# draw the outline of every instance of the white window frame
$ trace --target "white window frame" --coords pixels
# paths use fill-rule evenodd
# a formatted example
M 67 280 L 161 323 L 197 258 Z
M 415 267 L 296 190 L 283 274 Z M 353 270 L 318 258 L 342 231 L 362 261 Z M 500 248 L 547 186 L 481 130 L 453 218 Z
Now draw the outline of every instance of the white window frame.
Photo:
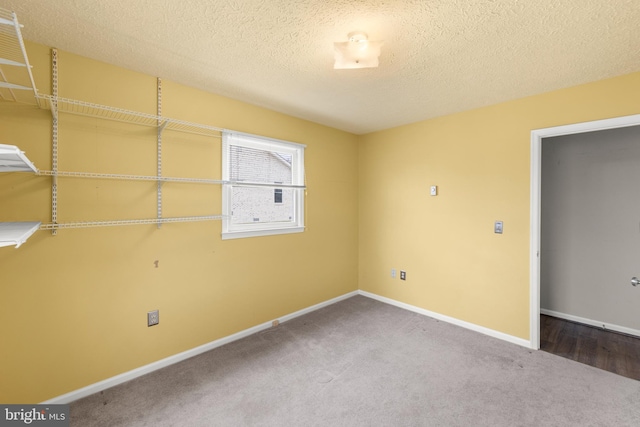
M 276 139 L 232 131 L 223 131 L 222 136 L 222 179 L 224 183 L 222 187 L 222 240 L 304 232 L 304 222 L 304 204 L 305 190 L 304 153 L 305 145 Z M 258 183 L 262 186 L 274 188 L 292 188 L 294 199 L 294 219 L 289 223 L 269 223 L 233 224 L 231 220 L 232 200 L 232 190 L 235 185 L 251 186 L 247 183 L 235 183 L 231 181 L 230 158 L 230 149 L 232 145 L 262 150 L 286 153 L 292 155 L 292 181 L 291 185 L 279 184 Z

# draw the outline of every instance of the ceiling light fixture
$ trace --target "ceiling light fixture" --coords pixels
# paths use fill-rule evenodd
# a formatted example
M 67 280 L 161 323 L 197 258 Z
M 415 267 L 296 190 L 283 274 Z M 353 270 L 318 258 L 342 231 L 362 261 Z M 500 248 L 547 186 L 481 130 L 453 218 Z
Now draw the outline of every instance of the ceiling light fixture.
M 369 41 L 366 33 L 362 32 L 352 32 L 348 34 L 349 41 L 345 42 L 334 42 L 335 58 L 334 69 L 346 69 L 369 68 L 378 67 L 379 63 L 378 59 L 383 42 L 379 41 Z

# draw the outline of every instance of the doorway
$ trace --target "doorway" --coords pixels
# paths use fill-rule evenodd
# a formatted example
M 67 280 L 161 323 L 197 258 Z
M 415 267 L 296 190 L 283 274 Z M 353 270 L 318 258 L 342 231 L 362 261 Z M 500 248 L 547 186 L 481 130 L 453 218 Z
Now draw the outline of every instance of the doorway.
M 530 249 L 530 346 L 535 349 L 540 349 L 540 316 L 541 312 L 540 301 L 541 265 L 540 261 L 541 239 L 541 211 L 542 189 L 542 147 L 544 139 L 568 135 L 581 134 L 640 125 L 640 115 L 635 115 L 618 118 L 596 121 L 536 130 L 531 132 L 531 222 Z M 640 271 L 640 258 L 636 268 Z
M 619 128 L 545 138 L 542 143 L 540 288 L 541 292 L 540 313 L 640 337 L 640 317 L 638 313 L 640 294 L 630 283 L 631 277 L 640 274 L 640 154 L 640 126 Z

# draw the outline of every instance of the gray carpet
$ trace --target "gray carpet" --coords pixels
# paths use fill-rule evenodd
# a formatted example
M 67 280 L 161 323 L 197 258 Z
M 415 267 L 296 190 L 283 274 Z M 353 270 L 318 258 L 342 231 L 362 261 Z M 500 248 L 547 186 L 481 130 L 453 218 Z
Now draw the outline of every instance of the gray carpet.
M 71 426 L 475 426 L 640 426 L 640 382 L 626 378 L 540 351 L 533 351 L 363 297 L 356 296 L 268 330 L 75 402 L 71 404 Z

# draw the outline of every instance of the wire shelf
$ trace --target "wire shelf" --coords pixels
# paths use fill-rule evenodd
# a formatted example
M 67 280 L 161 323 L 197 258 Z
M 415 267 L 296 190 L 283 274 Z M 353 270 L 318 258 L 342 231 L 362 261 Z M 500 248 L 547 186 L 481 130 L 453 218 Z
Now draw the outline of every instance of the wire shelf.
M 85 228 L 106 227 L 117 226 L 140 225 L 153 225 L 171 223 L 198 222 L 220 220 L 222 219 L 222 215 L 212 215 L 208 216 L 173 217 L 167 218 L 144 219 L 124 220 L 100 221 L 91 221 L 48 224 L 40 224 L 40 230 L 54 230 L 62 229 Z
M 128 123 L 169 130 L 195 134 L 219 138 L 221 137 L 222 128 L 154 115 L 145 113 L 77 100 L 42 94 L 37 97 L 46 101 L 45 105 L 52 110 L 52 114 L 57 118 L 57 114 L 61 112 L 84 116 L 92 117 L 121 122 Z
M 274 183 L 263 183 L 239 181 L 230 181 L 202 178 L 174 177 L 155 176 L 99 173 L 67 171 L 59 171 L 37 170 L 36 175 L 44 176 L 74 178 L 101 179 L 140 181 L 165 182 L 203 184 L 230 185 L 240 187 L 258 187 L 279 188 L 306 189 L 306 185 L 298 185 Z
M 2 222 L 0 225 L 0 247 L 11 246 L 16 246 L 16 248 L 20 247 L 31 235 L 36 232 L 41 224 L 40 222 Z
M 14 12 L 0 7 L 0 100 L 41 105 L 28 59 L 21 32 L 21 26 L 18 21 L 17 16 Z
M 0 172 L 24 172 L 22 171 L 34 172 L 38 171 L 36 167 L 17 146 L 0 144 Z
M 187 183 L 208 184 L 223 184 L 226 182 L 220 180 L 201 178 L 171 177 L 137 175 L 97 173 L 87 172 L 51 171 L 45 171 L 41 170 L 37 172 L 37 174 L 43 176 L 78 178 L 101 179 L 123 180 L 140 181 L 167 182 Z

